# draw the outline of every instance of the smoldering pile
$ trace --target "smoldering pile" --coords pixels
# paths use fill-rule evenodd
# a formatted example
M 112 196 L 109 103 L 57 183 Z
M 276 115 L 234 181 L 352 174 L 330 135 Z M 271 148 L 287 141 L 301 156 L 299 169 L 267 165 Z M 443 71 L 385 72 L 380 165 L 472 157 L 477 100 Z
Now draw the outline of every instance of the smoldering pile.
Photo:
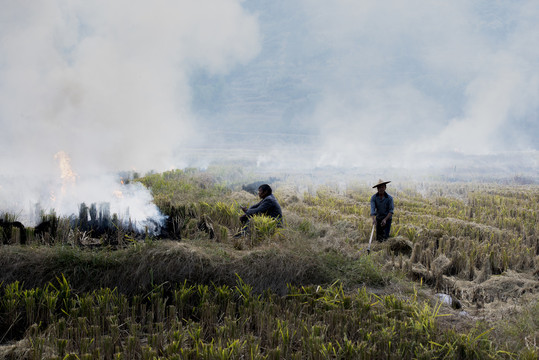
M 84 203 L 80 204 L 78 215 L 64 216 L 58 216 L 53 211 L 46 215 L 42 210 L 39 216 L 40 221 L 35 227 L 25 226 L 20 221 L 16 221 L 14 216 L 5 215 L 0 221 L 0 243 L 4 245 L 17 244 L 25 245 L 35 243 L 42 244 L 71 243 L 76 245 L 89 247 L 108 246 L 122 246 L 135 241 L 139 241 L 149 238 L 166 238 L 180 240 L 180 235 L 167 216 L 163 216 L 159 219 L 148 218 L 142 221 L 134 221 L 126 214 L 120 216 L 115 213 L 111 213 L 110 204 L 105 202 L 100 204 L 92 203 L 89 207 Z

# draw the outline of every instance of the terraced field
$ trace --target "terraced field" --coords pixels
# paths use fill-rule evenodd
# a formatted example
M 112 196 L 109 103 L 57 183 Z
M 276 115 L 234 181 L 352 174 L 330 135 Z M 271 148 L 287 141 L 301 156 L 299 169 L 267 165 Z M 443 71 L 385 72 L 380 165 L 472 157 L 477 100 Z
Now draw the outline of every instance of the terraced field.
M 0 292 L 0 356 L 7 359 L 76 358 L 264 359 L 387 358 L 536 358 L 538 335 L 539 187 L 535 185 L 393 181 L 386 190 L 395 198 L 395 212 L 390 240 L 372 245 L 370 255 L 366 251 L 371 229 L 369 200 L 374 190 L 366 182 L 354 181 L 316 183 L 309 177 L 276 173 L 271 186 L 284 211 L 285 226 L 281 228 L 265 217 L 254 218 L 250 235 L 238 238 L 232 236 L 239 228 L 240 206 L 256 203 L 256 196 L 241 189 L 244 184 L 261 178 L 236 170 L 213 168 L 203 171 L 189 169 L 172 171 L 136 179 L 152 190 L 154 201 L 175 227 L 175 239 L 136 234 L 119 227 L 112 239 L 68 225 L 65 219 L 57 218 L 55 233 L 37 234 L 31 227 L 26 230 L 26 245 L 19 244 L 21 235 L 16 228 L 2 234 L 5 245 L 0 247 L 2 270 Z M 4 214 L 4 219 L 14 221 L 12 214 Z

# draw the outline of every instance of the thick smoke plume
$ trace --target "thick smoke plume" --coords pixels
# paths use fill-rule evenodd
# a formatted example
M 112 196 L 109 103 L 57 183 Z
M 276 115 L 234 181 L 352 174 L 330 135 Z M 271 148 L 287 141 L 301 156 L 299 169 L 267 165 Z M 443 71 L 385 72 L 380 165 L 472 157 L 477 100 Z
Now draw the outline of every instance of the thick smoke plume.
M 0 21 L 0 210 L 14 211 L 24 217 L 29 217 L 28 208 L 37 204 L 68 215 L 82 202 L 109 202 L 118 206 L 118 211 L 129 211 L 130 216 L 139 220 L 156 215 L 149 203 L 151 199 L 146 190 L 134 185 L 119 187 L 118 171 L 163 170 L 177 165 L 173 157 L 176 147 L 195 141 L 194 120 L 190 110 L 191 96 L 187 75 L 198 68 L 213 74 L 225 73 L 236 65 L 249 61 L 259 51 L 257 19 L 241 7 L 239 0 L 165 1 L 150 2 L 137 0 L 93 1 L 50 0 L 37 2 L 1 1 Z M 72 173 L 65 173 L 68 160 Z

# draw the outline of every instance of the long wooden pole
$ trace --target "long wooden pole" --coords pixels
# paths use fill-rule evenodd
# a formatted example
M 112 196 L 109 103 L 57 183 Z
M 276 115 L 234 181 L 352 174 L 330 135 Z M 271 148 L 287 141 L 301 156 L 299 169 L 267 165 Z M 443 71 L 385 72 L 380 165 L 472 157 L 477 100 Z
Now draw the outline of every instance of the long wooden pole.
M 367 253 L 370 254 L 370 249 L 373 236 L 375 227 L 375 225 L 374 223 L 371 231 L 371 232 L 368 246 Z

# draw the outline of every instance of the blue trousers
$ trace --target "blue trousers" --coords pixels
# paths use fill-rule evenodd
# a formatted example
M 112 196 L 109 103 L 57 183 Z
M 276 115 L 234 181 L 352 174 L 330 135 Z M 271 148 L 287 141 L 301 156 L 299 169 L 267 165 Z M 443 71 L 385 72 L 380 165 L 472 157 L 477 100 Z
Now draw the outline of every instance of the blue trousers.
M 380 219 L 376 218 L 376 240 L 381 242 L 387 240 L 389 237 L 392 220 L 391 218 L 387 220 L 385 226 L 382 226 L 381 223 L 383 219 L 384 218 Z

